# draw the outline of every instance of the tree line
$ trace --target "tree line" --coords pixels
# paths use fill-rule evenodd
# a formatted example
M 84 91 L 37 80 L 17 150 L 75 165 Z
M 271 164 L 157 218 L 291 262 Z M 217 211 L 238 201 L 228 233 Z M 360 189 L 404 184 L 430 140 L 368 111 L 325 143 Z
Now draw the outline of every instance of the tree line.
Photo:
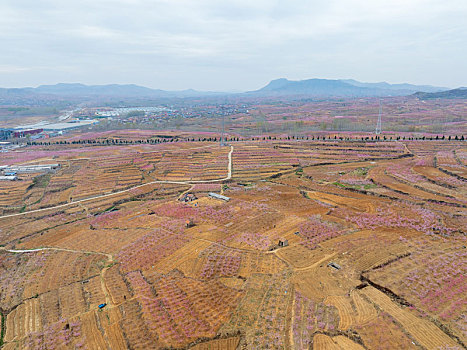
M 225 142 L 252 141 L 285 140 L 318 140 L 363 141 L 376 141 L 425 140 L 447 140 L 464 141 L 465 139 L 464 135 L 459 136 L 455 135 L 446 137 L 445 135 L 432 137 L 432 136 L 413 137 L 399 136 L 396 137 L 378 136 L 346 137 L 334 135 L 335 136 L 291 136 L 283 137 L 269 136 L 245 138 L 233 137 L 224 139 Z M 146 144 L 155 144 L 186 141 L 191 142 L 217 142 L 222 140 L 216 137 L 193 138 L 167 137 L 154 139 L 155 138 L 147 139 L 132 140 L 116 139 L 105 139 L 101 140 L 97 139 L 76 140 L 72 141 L 63 140 L 57 141 L 28 141 L 26 145 L 74 145 L 78 144 L 85 145 L 123 145 Z

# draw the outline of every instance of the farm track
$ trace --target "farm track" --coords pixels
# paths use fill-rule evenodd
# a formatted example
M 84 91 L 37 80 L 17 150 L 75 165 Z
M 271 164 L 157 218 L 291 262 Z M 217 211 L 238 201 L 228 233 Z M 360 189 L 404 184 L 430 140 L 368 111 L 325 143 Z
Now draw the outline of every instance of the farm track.
M 50 250 L 59 251 L 69 252 L 83 254 L 93 254 L 106 256 L 110 261 L 113 259 L 112 255 L 107 253 L 98 252 L 92 251 L 76 250 L 64 248 L 51 247 L 47 247 L 28 249 L 7 249 L 4 247 L 0 247 L 0 250 L 6 251 L 12 253 L 26 253 L 42 251 Z
M 323 258 L 309 266 L 304 267 L 300 268 L 293 268 L 293 271 L 306 271 L 317 267 L 322 263 L 336 256 L 339 253 L 335 252 L 337 253 L 334 253 L 327 255 Z
M 232 176 L 232 154 L 234 149 L 232 145 L 228 157 L 228 163 L 227 176 L 223 178 L 214 180 L 186 181 L 171 181 L 157 180 L 120 191 L 84 199 L 47 208 L 43 208 L 21 213 L 7 215 L 0 217 L 0 218 L 7 218 L 48 211 L 52 211 L 58 209 L 77 205 L 87 211 L 85 204 L 97 200 L 122 194 L 144 186 L 155 184 L 172 184 L 191 185 L 191 189 L 194 184 L 211 183 L 216 183 L 230 180 Z M 7 249 L 4 247 L 0 247 L 0 250 L 12 253 L 28 253 L 52 250 L 53 251 L 58 251 L 83 254 L 92 254 L 101 255 L 107 257 L 109 263 L 113 263 L 113 257 L 111 254 L 99 252 L 83 250 L 77 250 L 64 248 L 50 247 L 45 247 L 29 249 Z M 109 267 L 107 266 L 102 268 L 99 275 L 100 281 L 100 285 L 102 292 L 105 297 L 105 301 L 109 309 L 120 306 L 114 304 L 106 284 L 105 274 Z M 93 311 L 88 311 L 80 316 L 84 318 L 86 314 L 95 321 L 94 317 L 91 316 Z M 252 252 L 244 249 L 233 249 L 235 250 L 247 252 Z M 217 243 L 206 240 L 200 239 L 199 240 L 208 242 L 212 244 Z
M 106 285 L 105 278 L 105 273 L 108 269 L 110 267 L 106 266 L 101 270 L 100 275 L 101 288 L 105 296 L 106 304 L 111 305 L 113 305 L 112 298 Z
M 257 340 L 265 347 L 270 338 L 264 338 L 277 324 L 271 325 L 260 319 L 265 311 L 277 316 L 276 310 L 286 310 L 286 317 L 277 340 L 282 341 L 285 348 L 293 348 L 311 340 L 310 348 L 334 349 L 373 349 L 374 343 L 366 341 L 374 339 L 374 328 L 383 329 L 383 325 L 390 325 L 385 336 L 390 337 L 405 336 L 419 348 L 438 349 L 439 344 L 451 347 L 465 345 L 454 335 L 450 334 L 451 323 L 442 324 L 431 316 L 422 316 L 415 311 L 408 310 L 403 302 L 389 292 L 390 287 L 401 296 L 406 295 L 385 280 L 373 279 L 378 285 L 359 279 L 359 275 L 366 277 L 368 272 L 379 269 L 412 254 L 401 249 L 405 242 L 421 238 L 422 234 L 399 230 L 403 244 L 390 236 L 394 231 L 377 228 L 371 236 L 363 229 L 351 230 L 353 225 L 342 220 L 343 214 L 356 215 L 378 215 L 380 202 L 390 202 L 376 191 L 372 193 L 355 188 L 342 188 L 333 185 L 333 178 L 337 171 L 344 170 L 349 173 L 358 167 L 352 165 L 333 168 L 334 165 L 319 167 L 308 173 L 293 174 L 298 168 L 287 170 L 291 175 L 278 179 L 284 174 L 279 171 L 277 179 L 264 176 L 249 188 L 243 189 L 233 182 L 225 193 L 232 199 L 229 203 L 207 201 L 208 205 L 217 208 L 234 209 L 218 216 L 214 215 L 191 231 L 184 231 L 187 241 L 185 245 L 159 260 L 152 266 L 148 265 L 128 273 L 138 273 L 153 292 L 158 288 L 167 290 L 156 296 L 142 292 L 134 293 L 133 284 L 129 282 L 126 273 L 120 270 L 121 262 L 113 259 L 113 255 L 120 257 L 115 250 L 110 249 L 104 253 L 98 251 L 105 248 L 99 245 L 73 245 L 68 247 L 77 249 L 57 248 L 52 246 L 67 246 L 52 240 L 26 242 L 26 246 L 32 249 L 8 249 L 0 246 L 0 252 L 25 253 L 52 250 L 82 254 L 95 254 L 107 257 L 109 261 L 93 256 L 87 258 L 100 261 L 92 276 L 72 283 L 82 283 L 81 290 L 91 296 L 83 299 L 88 305 L 84 309 L 80 298 L 72 299 L 77 292 L 72 288 L 64 288 L 62 281 L 57 290 L 64 301 L 63 305 L 64 319 L 80 319 L 83 324 L 85 334 L 94 348 L 150 348 L 148 340 L 158 343 L 158 339 L 166 339 L 176 344 L 173 331 L 179 332 L 184 319 L 193 316 L 186 314 L 189 306 L 175 304 L 182 299 L 172 299 L 172 280 L 177 284 L 202 280 L 213 288 L 221 285 L 241 291 L 251 287 L 251 293 L 263 294 L 255 300 L 246 292 L 237 304 L 249 302 L 248 310 L 236 309 L 234 319 L 244 323 L 236 333 L 228 328 L 229 333 L 219 333 L 213 338 L 209 336 L 200 340 L 200 349 L 216 348 L 221 349 L 223 343 L 215 340 L 238 334 L 245 349 L 254 345 L 253 340 Z M 233 145 L 228 154 L 227 176 L 220 179 L 185 181 L 182 170 L 167 181 L 149 177 L 145 181 L 151 181 L 128 189 L 95 197 L 81 199 L 71 203 L 4 216 L 0 218 L 50 210 L 70 205 L 64 214 L 76 212 L 80 208 L 92 214 L 113 202 L 124 214 L 113 227 L 98 227 L 96 231 L 89 231 L 86 223 L 82 224 L 84 234 L 100 236 L 118 241 L 124 234 L 113 232 L 117 230 L 129 230 L 128 236 L 133 235 L 135 239 L 139 234 L 137 228 L 152 229 L 151 225 L 145 225 L 146 217 L 131 221 L 147 213 L 147 193 L 159 193 L 159 187 L 163 188 L 164 194 L 171 192 L 153 207 L 154 211 L 168 203 L 171 210 L 181 204 L 176 200 L 180 192 L 198 191 L 193 187 L 198 183 L 221 183 L 232 179 Z M 321 242 L 318 249 L 307 250 L 300 244 L 306 235 L 295 235 L 296 230 L 302 230 L 301 223 L 311 216 L 319 216 L 336 225 L 347 237 L 338 236 Z M 262 247 L 235 241 L 235 234 L 251 231 L 253 227 L 270 239 L 271 245 L 279 239 L 288 239 L 289 246 L 269 251 Z M 324 308 L 323 325 L 308 333 L 293 334 L 297 329 L 305 333 L 302 316 L 312 302 Z M 277 285 L 255 283 L 262 279 L 266 280 L 286 271 L 293 278 L 287 298 L 274 299 Z M 31 322 L 39 322 L 33 306 L 47 296 L 48 291 L 22 301 L 21 312 L 28 306 L 26 322 L 30 325 L 27 332 L 35 336 L 33 330 L 41 331 L 39 326 L 31 327 Z M 153 315 L 149 316 L 149 305 L 164 305 L 162 310 L 173 319 L 172 327 L 166 328 L 160 327 L 160 323 L 153 323 L 151 333 L 145 322 L 159 320 Z M 161 222 L 181 222 L 182 227 L 185 213 L 174 215 L 168 211 L 146 219 L 157 226 Z M 136 192 L 136 201 L 127 203 L 127 195 L 114 198 L 108 196 L 124 193 L 148 185 L 151 192 L 145 190 Z M 257 215 L 256 208 L 244 205 L 254 201 L 265 202 L 271 209 L 264 215 Z M 223 176 L 226 163 L 222 161 L 222 166 L 208 176 L 193 176 L 198 179 Z M 200 272 L 212 267 L 219 268 L 212 277 L 201 279 Z M 216 316 L 214 307 L 219 304 L 209 300 L 210 326 Z M 392 178 L 393 182 L 416 187 L 385 172 L 385 179 Z M 338 271 L 325 266 L 331 260 L 343 267 Z M 157 250 L 152 248 L 141 252 L 141 256 L 157 254 Z M 9 349 L 22 344 L 25 337 L 15 343 L 9 342 L 5 347 Z M 433 193 L 424 188 L 417 188 L 427 196 L 431 194 L 442 195 L 442 193 Z M 179 184 L 183 186 L 150 186 L 158 183 Z M 216 158 L 224 160 L 227 152 L 225 148 Z M 144 318 L 142 312 L 133 312 L 133 306 L 135 310 L 141 307 L 146 308 Z M 370 162 L 362 162 L 361 168 L 371 168 Z M 104 302 L 108 305 L 102 310 L 98 310 L 97 305 Z M 61 276 L 55 271 L 50 280 L 56 280 Z M 42 215 L 31 215 L 25 224 Z M 453 225 L 440 218 L 439 225 Z M 184 286 L 184 293 L 190 294 L 194 290 Z M 147 334 L 139 339 L 139 331 L 144 329 Z M 249 336 L 249 331 L 263 334 L 259 336 Z M 257 158 L 247 160 L 252 164 L 258 164 Z M 375 167 L 384 168 L 384 163 L 376 162 Z M 222 260 L 225 256 L 241 260 Z M 241 178 L 236 168 L 234 179 Z M 28 258 L 32 256 L 20 255 L 14 258 Z M 294 322 L 298 322 L 302 325 L 294 329 Z M 161 231 L 174 232 L 162 226 Z M 165 249 L 164 244 L 158 244 L 161 251 Z M 74 258 L 75 254 L 62 254 Z M 112 199 L 99 201 L 107 196 Z M 144 199 L 138 196 L 144 191 Z M 86 247 L 97 251 L 85 251 Z M 295 298 L 301 294 L 305 299 Z M 332 207 L 338 210 L 333 215 Z M 425 249 L 430 244 L 427 238 Z M 386 340 L 381 336 L 381 345 Z M 313 327 L 313 321 L 306 324 Z M 301 206 L 309 209 L 301 211 Z M 63 259 L 55 263 L 57 267 Z M 385 298 L 390 300 L 389 304 L 385 302 Z M 321 182 L 321 176 L 327 183 Z M 195 344 L 190 343 L 186 349 Z M 28 297 L 34 294 L 27 292 Z M 119 224 L 125 220 L 124 226 Z M 53 303 L 47 299 L 48 305 Z M 329 202 L 322 208 L 324 202 Z M 247 213 L 251 207 L 252 213 Z
M 59 209 L 71 206 L 78 204 L 79 205 L 86 202 L 123 194 L 142 187 L 155 184 L 178 184 L 182 185 L 205 184 L 216 183 L 230 180 L 232 177 L 232 154 L 234 150 L 234 146 L 231 146 L 231 149 L 228 155 L 228 162 L 227 176 L 223 178 L 214 180 L 183 181 L 179 181 L 157 180 L 139 185 L 123 190 L 116 192 L 101 195 L 83 199 L 51 207 L 38 209 L 27 211 L 20 213 L 11 214 L 0 216 L 0 219 L 21 216 L 29 214 Z
M 48 247 L 39 248 L 31 249 L 7 249 L 3 247 L 0 247 L 0 250 L 12 253 L 27 253 L 43 251 L 49 250 L 58 251 L 68 252 L 82 254 L 89 254 L 102 255 L 107 257 L 109 263 L 113 263 L 113 257 L 111 254 L 99 252 L 91 251 L 76 250 L 64 248 Z M 108 305 L 112 305 L 112 299 L 110 295 L 107 287 L 105 283 L 105 272 L 109 267 L 107 266 L 102 269 L 100 273 L 101 287 L 103 292 L 105 296 L 106 302 Z

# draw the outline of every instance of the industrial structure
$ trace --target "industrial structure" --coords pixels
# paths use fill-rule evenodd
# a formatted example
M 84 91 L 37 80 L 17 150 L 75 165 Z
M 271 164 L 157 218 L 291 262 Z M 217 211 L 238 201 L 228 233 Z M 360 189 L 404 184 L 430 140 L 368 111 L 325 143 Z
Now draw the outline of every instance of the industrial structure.
M 11 165 L 10 166 L 6 165 L 0 166 L 0 170 L 1 174 L 0 177 L 0 181 L 14 181 L 19 179 L 17 175 L 23 173 L 40 173 L 44 172 L 45 173 L 50 172 L 60 167 L 60 164 L 47 164 L 31 165 Z
M 6 140 L 12 137 L 12 135 L 13 131 L 10 129 L 0 129 L 0 140 Z
M 27 164 L 29 165 L 13 165 L 1 168 L 0 170 L 3 170 L 5 174 L 10 173 L 23 173 L 47 172 L 54 170 L 60 167 L 60 164 L 47 164 L 31 165 Z
M 30 136 L 42 133 L 45 130 L 41 128 L 37 128 L 35 129 L 30 129 L 14 131 L 13 133 L 13 137 L 16 138 L 23 138 L 28 136 L 29 134 Z
M 11 138 L 22 138 L 29 137 L 32 139 L 59 135 L 66 131 L 82 127 L 88 127 L 95 124 L 100 121 L 93 119 L 87 119 L 85 120 L 81 120 L 63 121 L 56 123 L 49 123 L 44 121 L 34 124 L 18 126 L 12 129 L 0 129 L 0 138 L 5 140 Z

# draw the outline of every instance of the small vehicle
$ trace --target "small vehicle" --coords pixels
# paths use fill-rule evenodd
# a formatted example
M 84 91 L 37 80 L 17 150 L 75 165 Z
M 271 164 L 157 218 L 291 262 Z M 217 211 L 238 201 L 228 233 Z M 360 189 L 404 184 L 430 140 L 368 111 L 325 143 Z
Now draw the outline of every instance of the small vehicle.
M 103 303 L 99 305 L 98 306 L 99 309 L 103 309 L 107 304 L 105 303 Z

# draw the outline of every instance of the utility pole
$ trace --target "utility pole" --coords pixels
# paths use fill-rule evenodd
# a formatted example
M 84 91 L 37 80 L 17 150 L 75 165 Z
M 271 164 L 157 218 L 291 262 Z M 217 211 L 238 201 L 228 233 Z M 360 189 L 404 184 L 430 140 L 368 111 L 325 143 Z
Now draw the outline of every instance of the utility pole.
M 225 112 L 226 108 L 225 106 L 221 106 L 220 108 L 222 115 L 222 127 L 220 139 L 220 147 L 224 146 L 225 144 Z
M 377 135 L 381 134 L 382 130 L 382 101 L 380 100 L 379 112 L 377 124 L 375 134 Z
M 222 130 L 220 142 L 220 146 L 224 146 L 225 130 L 225 114 L 226 113 L 222 112 Z

